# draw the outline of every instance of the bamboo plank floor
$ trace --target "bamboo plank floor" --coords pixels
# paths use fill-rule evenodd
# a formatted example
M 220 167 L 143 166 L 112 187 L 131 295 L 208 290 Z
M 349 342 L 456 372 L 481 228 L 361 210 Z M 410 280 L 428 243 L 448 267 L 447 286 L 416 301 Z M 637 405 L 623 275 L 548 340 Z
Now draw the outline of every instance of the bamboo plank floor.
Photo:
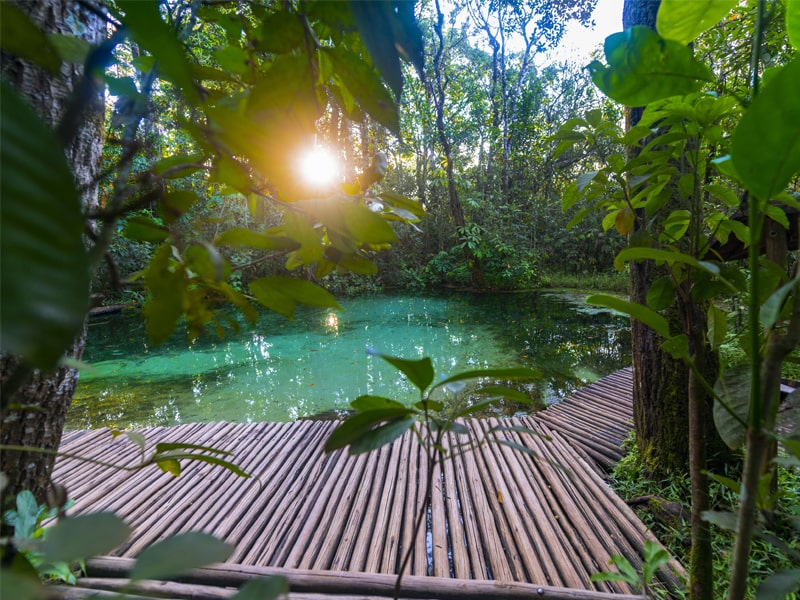
M 590 575 L 606 569 L 612 554 L 622 554 L 638 567 L 645 539 L 654 539 L 628 507 L 606 485 L 600 471 L 621 457 L 620 445 L 631 427 L 631 371 L 627 368 L 578 391 L 572 397 L 535 415 L 507 420 L 479 419 L 464 421 L 472 441 L 486 439 L 494 427 L 504 425 L 507 430 L 491 434 L 528 452 L 497 443 L 480 444 L 469 450 L 463 449 L 464 436 L 448 436 L 449 459 L 433 473 L 433 491 L 427 503 L 423 497 L 428 467 L 424 451 L 415 436 L 408 434 L 375 452 L 354 457 L 343 452 L 323 453 L 322 444 L 337 423 L 329 421 L 241 424 L 224 422 L 151 428 L 139 431 L 146 436 L 148 453 L 159 442 L 189 442 L 231 451 L 237 464 L 254 477 L 247 479 L 205 464 L 188 464 L 178 479 L 153 467 L 132 472 L 101 467 L 69 458 L 59 458 L 53 477 L 77 500 L 72 512 L 113 511 L 128 521 L 135 533 L 113 556 L 134 558 L 144 547 L 176 533 L 192 530 L 205 531 L 233 544 L 236 549 L 228 562 L 237 567 L 294 569 L 300 572 L 399 573 L 403 554 L 411 547 L 413 554 L 404 572 L 407 576 L 528 583 L 551 588 L 630 594 L 628 586 L 617 582 L 589 583 Z M 135 464 L 141 450 L 121 436 L 113 440 L 108 430 L 66 432 L 60 451 L 117 464 Z M 675 587 L 685 572 L 675 561 L 658 574 L 665 586 Z M 424 502 L 428 510 L 422 529 L 415 535 L 414 520 Z

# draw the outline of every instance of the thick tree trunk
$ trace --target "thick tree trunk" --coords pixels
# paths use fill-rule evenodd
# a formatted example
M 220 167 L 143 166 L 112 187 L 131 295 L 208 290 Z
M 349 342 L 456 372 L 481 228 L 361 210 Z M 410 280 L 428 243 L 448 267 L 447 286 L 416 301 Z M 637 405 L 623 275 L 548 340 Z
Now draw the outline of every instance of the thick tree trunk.
M 662 473 L 672 470 L 688 472 L 689 454 L 687 441 L 689 437 L 689 425 L 686 398 L 689 378 L 688 367 L 660 349 L 661 339 L 652 329 L 633 319 L 632 323 L 633 401 L 634 424 L 638 448 L 646 464 L 652 471 Z M 651 261 L 630 262 L 631 284 L 631 301 L 645 305 L 647 292 L 652 282 L 660 275 Z M 654 27 L 660 1 L 626 0 L 623 9 L 623 27 L 627 28 L 636 25 Z M 629 109 L 627 116 L 627 127 L 634 127 L 641 117 L 642 108 Z M 680 326 L 680 317 L 676 313 L 671 320 Z M 637 218 L 636 225 L 638 229 L 644 218 Z
M 668 316 L 672 331 L 685 333 L 688 337 L 689 353 L 695 370 L 659 349 L 661 341 L 654 331 L 635 321 L 632 326 L 632 349 L 634 372 L 634 416 L 638 446 L 647 465 L 654 471 L 661 472 L 672 469 L 690 473 L 692 510 L 691 517 L 692 545 L 690 559 L 690 597 L 694 600 L 710 600 L 713 596 L 713 565 L 709 523 L 702 518 L 703 512 L 709 510 L 709 483 L 706 469 L 708 455 L 724 452 L 711 418 L 712 399 L 702 384 L 701 377 L 712 384 L 718 376 L 719 364 L 717 354 L 705 343 L 706 311 L 692 299 L 692 279 L 690 274 L 682 285 L 676 305 Z M 626 0 L 623 15 L 624 26 L 642 25 L 654 27 L 659 3 L 645 0 Z M 631 300 L 645 305 L 648 290 L 656 275 L 656 266 L 650 261 L 631 264 Z M 692 221 L 685 251 L 696 255 L 700 244 L 700 222 L 703 208 L 700 187 L 697 183 L 688 206 Z M 628 116 L 628 126 L 636 125 L 641 115 L 640 109 L 633 109 Z M 634 235 L 644 235 L 644 214 L 637 214 L 637 230 Z
M 0 444 L 57 450 L 66 416 L 77 382 L 77 373 L 74 369 L 60 368 L 54 373 L 35 372 L 11 399 L 13 405 L 22 407 L 4 414 L 0 426 Z M 2 74 L 29 102 L 48 124 L 55 127 L 61 119 L 73 89 L 82 76 L 82 66 L 64 64 L 59 77 L 54 77 L 34 65 L 3 55 Z M 94 104 L 83 113 L 88 116 L 81 124 L 67 152 L 77 183 L 83 194 L 83 202 L 88 207 L 96 207 L 98 202 L 97 176 L 102 152 L 103 126 L 103 106 L 100 98 L 93 98 Z M 80 36 L 94 46 L 105 38 L 105 23 L 96 15 L 87 11 L 76 2 L 68 0 L 50 0 L 46 2 L 21 2 L 17 3 L 44 32 Z M 41 502 L 49 484 L 54 458 L 44 454 L 4 451 L 0 456 L 0 469 L 8 478 L 2 501 L 4 510 L 22 488 L 31 490 Z M 18 359 L 12 356 L 1 356 L 0 361 L 0 378 L 4 383 L 18 369 Z M 74 356 L 81 357 L 84 343 L 83 334 L 75 343 L 72 350 Z

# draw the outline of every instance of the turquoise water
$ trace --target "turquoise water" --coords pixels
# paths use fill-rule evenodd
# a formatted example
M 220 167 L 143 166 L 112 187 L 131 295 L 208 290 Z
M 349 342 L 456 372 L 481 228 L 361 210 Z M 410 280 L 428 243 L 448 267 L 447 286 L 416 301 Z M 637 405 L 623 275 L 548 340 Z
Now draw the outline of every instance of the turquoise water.
M 554 402 L 579 386 L 630 364 L 628 319 L 589 309 L 574 296 L 542 293 L 487 295 L 453 293 L 444 295 L 380 294 L 341 300 L 344 311 L 301 308 L 293 322 L 265 311 L 254 330 L 244 329 L 221 340 L 210 332 L 189 345 L 183 332 L 176 333 L 166 344 L 154 348 L 147 340 L 139 315 L 117 315 L 92 321 L 84 360 L 93 366 L 83 372 L 67 422 L 68 428 L 133 427 L 215 421 L 286 421 L 344 409 L 360 394 L 376 394 L 407 401 L 417 399 L 415 388 L 390 365 L 364 351 L 369 345 L 382 353 L 407 358 L 432 357 L 437 376 L 469 369 L 524 366 L 544 368 L 548 373 L 543 380 L 524 385 L 524 389 L 541 402 Z M 513 414 L 524 406 L 507 406 L 504 412 Z

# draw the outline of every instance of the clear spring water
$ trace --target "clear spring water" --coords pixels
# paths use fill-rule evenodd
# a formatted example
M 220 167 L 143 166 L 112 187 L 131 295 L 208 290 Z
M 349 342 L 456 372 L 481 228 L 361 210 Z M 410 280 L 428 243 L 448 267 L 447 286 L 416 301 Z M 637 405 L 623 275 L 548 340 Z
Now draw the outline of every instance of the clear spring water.
M 546 369 L 546 377 L 524 388 L 540 401 L 554 402 L 577 387 L 630 364 L 629 319 L 587 307 L 579 297 L 556 293 L 486 294 L 451 293 L 440 295 L 379 294 L 340 300 L 344 312 L 302 307 L 293 321 L 264 311 L 254 331 L 246 327 L 221 339 L 209 332 L 190 345 L 180 330 L 164 345 L 153 347 L 147 340 L 140 316 L 133 314 L 106 316 L 91 322 L 85 359 L 93 368 L 83 371 L 67 424 L 68 428 L 133 427 L 215 421 L 285 421 L 346 409 L 351 401 L 361 394 L 376 394 L 406 401 L 417 400 L 416 389 L 390 365 L 364 351 L 368 345 L 382 353 L 407 358 L 432 357 L 437 376 L 469 369 L 528 366 Z M 505 408 L 512 413 L 520 409 L 520 405 Z

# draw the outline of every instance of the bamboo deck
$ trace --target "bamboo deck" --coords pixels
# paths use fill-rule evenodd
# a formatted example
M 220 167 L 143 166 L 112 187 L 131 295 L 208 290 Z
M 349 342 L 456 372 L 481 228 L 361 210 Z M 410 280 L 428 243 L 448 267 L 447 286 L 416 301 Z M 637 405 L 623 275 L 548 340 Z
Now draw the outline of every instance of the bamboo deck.
M 248 480 L 209 465 L 191 464 L 178 479 L 153 467 L 132 473 L 61 458 L 53 479 L 66 486 L 76 503 L 73 512 L 113 511 L 124 518 L 135 532 L 114 554 L 122 559 L 136 556 L 146 546 L 178 532 L 200 529 L 231 543 L 237 548 L 223 570 L 276 569 L 293 573 L 338 574 L 352 585 L 399 572 L 403 551 L 413 547 L 407 581 L 451 582 L 454 590 L 466 580 L 484 580 L 486 587 L 512 581 L 525 593 L 577 599 L 585 591 L 628 594 L 632 591 L 621 582 L 589 583 L 591 574 L 607 569 L 611 554 L 620 554 L 639 566 L 645 540 L 653 538 L 625 503 L 613 494 L 601 476 L 601 471 L 621 456 L 620 445 L 631 427 L 631 374 L 628 368 L 603 379 L 540 414 L 502 422 L 531 432 L 506 431 L 498 435 L 529 449 L 527 453 L 492 442 L 464 452 L 455 451 L 461 438 L 449 437 L 450 457 L 436 473 L 425 526 L 414 536 L 413 521 L 422 503 L 428 464 L 416 437 L 408 434 L 378 451 L 352 458 L 344 452 L 322 453 L 322 444 L 337 423 L 328 421 L 240 424 L 223 422 L 143 429 L 149 449 L 159 442 L 192 442 L 234 452 L 236 464 L 254 476 Z M 67 432 L 61 451 L 115 463 L 135 464 L 139 449 L 121 437 L 112 440 L 108 430 Z M 480 440 L 499 422 L 492 418 L 465 421 L 473 439 Z M 675 561 L 658 574 L 665 586 L 676 587 L 685 573 Z

